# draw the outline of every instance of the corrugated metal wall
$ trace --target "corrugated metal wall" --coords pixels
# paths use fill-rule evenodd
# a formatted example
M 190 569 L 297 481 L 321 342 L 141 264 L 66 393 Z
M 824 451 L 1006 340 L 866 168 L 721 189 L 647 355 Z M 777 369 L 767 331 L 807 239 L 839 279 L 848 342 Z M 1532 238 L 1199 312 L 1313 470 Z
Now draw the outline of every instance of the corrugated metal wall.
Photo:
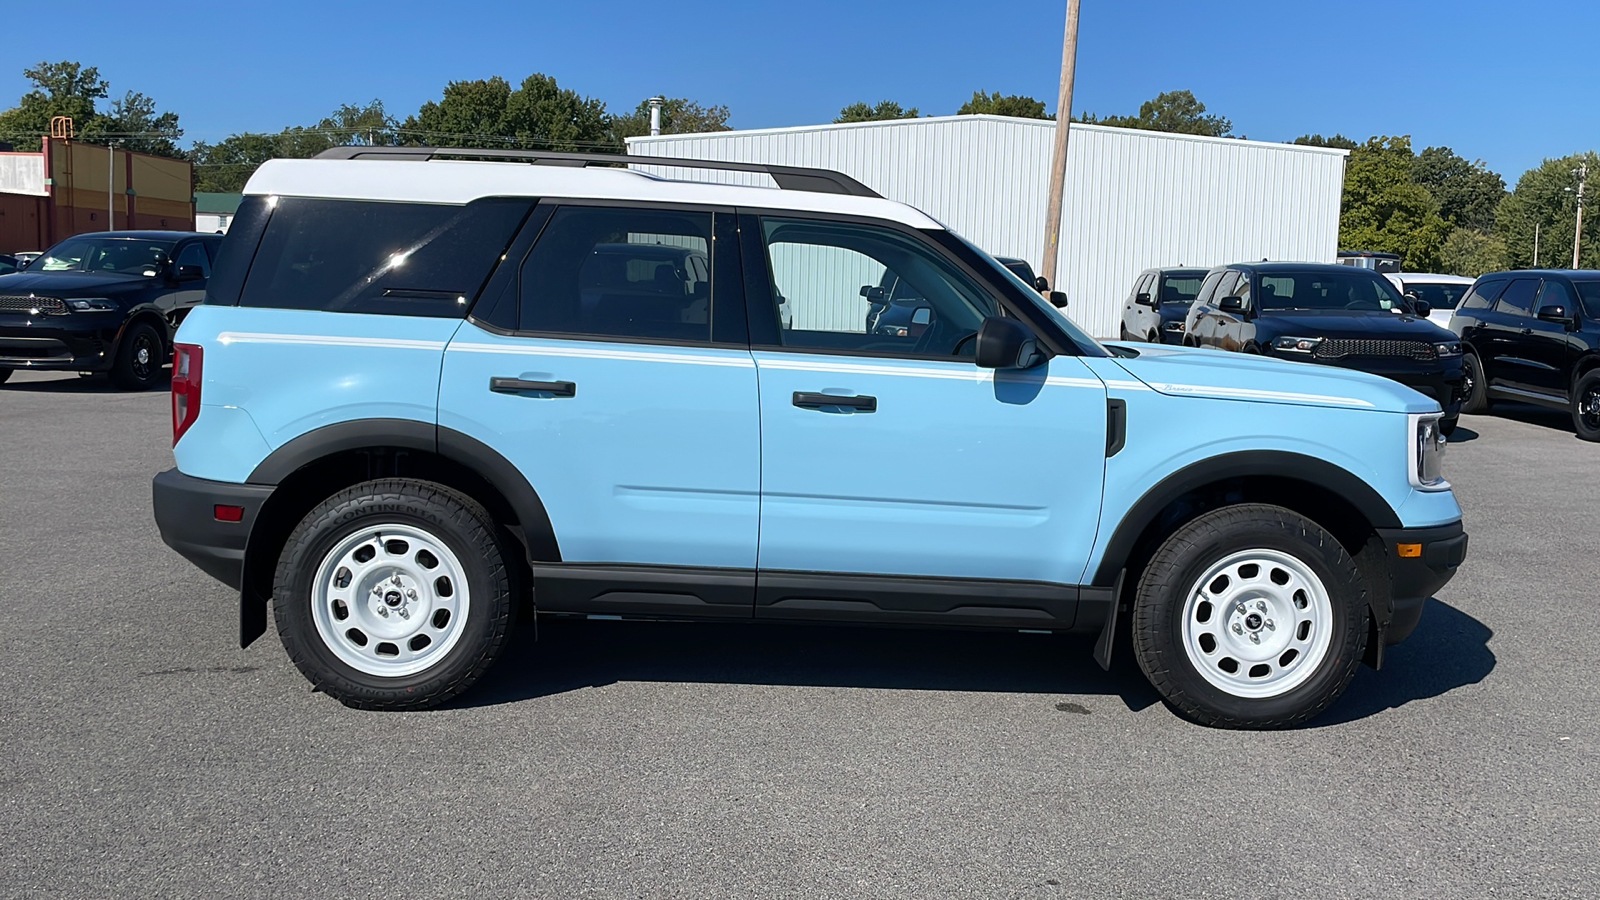
M 1189 136 L 1074 124 L 1070 144 L 1057 284 L 1069 294 L 1071 317 L 1094 335 L 1117 337 L 1122 303 L 1140 269 L 1161 265 L 1205 266 L 1259 259 L 1333 261 L 1336 249 L 1345 152 L 1283 144 Z M 810 166 L 841 170 L 887 197 L 919 208 L 993 254 L 1020 257 L 1040 268 L 1054 122 L 987 116 L 958 116 L 897 121 L 629 139 L 630 153 Z M 770 185 L 766 177 L 679 169 L 660 170 L 670 177 Z

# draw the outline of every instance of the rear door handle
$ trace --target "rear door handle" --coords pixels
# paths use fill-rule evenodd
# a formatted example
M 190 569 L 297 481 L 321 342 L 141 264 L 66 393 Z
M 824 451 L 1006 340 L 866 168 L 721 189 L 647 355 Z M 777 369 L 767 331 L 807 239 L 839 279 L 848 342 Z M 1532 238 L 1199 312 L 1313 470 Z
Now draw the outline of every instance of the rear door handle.
M 800 408 L 817 409 L 832 407 L 842 407 L 855 409 L 864 412 L 875 412 L 877 408 L 877 399 L 872 396 L 861 395 L 847 396 L 798 391 L 793 393 L 793 405 Z
M 490 382 L 490 391 L 509 394 L 536 393 L 545 393 L 560 397 L 575 397 L 575 383 L 567 381 L 531 381 L 508 377 L 491 377 Z

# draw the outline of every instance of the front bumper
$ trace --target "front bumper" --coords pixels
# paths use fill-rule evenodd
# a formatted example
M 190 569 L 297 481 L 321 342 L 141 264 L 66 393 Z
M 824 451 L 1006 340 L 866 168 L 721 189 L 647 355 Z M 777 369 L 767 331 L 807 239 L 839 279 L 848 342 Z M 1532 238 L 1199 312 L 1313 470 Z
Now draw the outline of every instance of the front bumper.
M 155 519 L 164 542 L 202 570 L 236 590 L 241 588 L 245 550 L 251 529 L 263 505 L 273 491 L 274 487 L 207 480 L 186 475 L 174 468 L 156 474 L 152 482 L 152 497 Z M 224 521 L 216 517 L 216 506 L 240 507 L 244 511 L 239 521 Z
M 7 316 L 8 321 L 0 321 L 0 368 L 15 369 L 98 371 L 110 368 L 122 319 L 118 313 L 76 313 L 63 316 L 44 316 L 19 320 L 14 316 Z
M 1461 521 L 1445 525 L 1417 528 L 1377 529 L 1388 555 L 1392 606 L 1392 616 L 1385 634 L 1385 644 L 1397 644 L 1410 635 L 1419 622 L 1426 601 L 1451 580 L 1466 556 L 1468 538 Z M 1415 555 L 1402 555 L 1403 548 L 1408 552 L 1415 550 Z

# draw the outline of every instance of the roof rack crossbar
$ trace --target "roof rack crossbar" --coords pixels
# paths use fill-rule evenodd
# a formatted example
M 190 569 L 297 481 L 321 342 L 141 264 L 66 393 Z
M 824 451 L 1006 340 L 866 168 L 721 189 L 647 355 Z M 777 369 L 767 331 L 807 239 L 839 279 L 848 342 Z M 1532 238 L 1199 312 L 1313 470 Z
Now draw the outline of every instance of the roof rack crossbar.
M 341 146 L 322 151 L 314 158 L 347 160 L 376 159 L 422 161 L 445 158 L 517 161 L 540 165 L 584 167 L 592 165 L 649 165 L 762 173 L 768 175 L 783 189 L 877 198 L 881 196 L 853 178 L 831 170 L 757 163 L 604 153 L 579 153 L 547 151 L 504 150 L 480 148 L 390 147 Z

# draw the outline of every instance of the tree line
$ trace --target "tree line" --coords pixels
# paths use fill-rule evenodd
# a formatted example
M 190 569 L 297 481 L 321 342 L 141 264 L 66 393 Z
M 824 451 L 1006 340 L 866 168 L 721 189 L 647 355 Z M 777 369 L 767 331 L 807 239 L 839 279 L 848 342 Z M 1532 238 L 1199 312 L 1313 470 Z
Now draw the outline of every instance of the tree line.
M 154 99 L 132 90 L 112 100 L 109 84 L 95 68 L 67 61 L 40 63 L 23 71 L 33 86 L 12 109 L 0 111 L 0 138 L 24 150 L 36 149 L 54 116 L 72 116 L 79 140 L 190 160 L 196 165 L 196 191 L 238 192 L 261 162 L 274 158 L 306 158 L 337 145 L 404 145 L 621 152 L 628 137 L 649 133 L 648 101 L 625 113 L 612 113 L 603 102 L 560 86 L 552 76 L 534 73 L 515 85 L 500 77 L 447 83 L 441 96 L 401 119 L 378 101 L 342 105 L 314 123 L 270 133 L 238 133 L 213 143 L 196 140 L 187 151 L 177 145 L 183 134 L 177 113 L 158 110 Z M 1373 136 L 1362 143 L 1339 134 L 1296 137 L 1292 143 L 1348 150 L 1339 232 L 1340 248 L 1398 253 L 1409 271 L 1438 271 L 1469 275 L 1516 266 L 1570 265 L 1578 198 L 1578 169 L 1586 163 L 1600 180 L 1600 159 L 1592 152 L 1548 160 L 1523 174 L 1512 191 L 1483 161 L 1470 161 L 1446 146 L 1414 151 L 1407 136 Z M 1230 119 L 1214 114 L 1188 90 L 1161 93 L 1129 114 L 1080 114 L 1075 122 L 1217 137 L 1236 137 Z M 728 130 L 729 107 L 667 97 L 662 110 L 662 133 L 677 134 Z M 956 113 L 1051 119 L 1044 102 L 1030 96 L 977 91 Z M 835 123 L 879 121 L 919 117 L 920 110 L 892 100 L 853 103 L 841 109 Z M 1600 269 L 1600 215 L 1591 215 L 1584 226 L 1580 266 Z

